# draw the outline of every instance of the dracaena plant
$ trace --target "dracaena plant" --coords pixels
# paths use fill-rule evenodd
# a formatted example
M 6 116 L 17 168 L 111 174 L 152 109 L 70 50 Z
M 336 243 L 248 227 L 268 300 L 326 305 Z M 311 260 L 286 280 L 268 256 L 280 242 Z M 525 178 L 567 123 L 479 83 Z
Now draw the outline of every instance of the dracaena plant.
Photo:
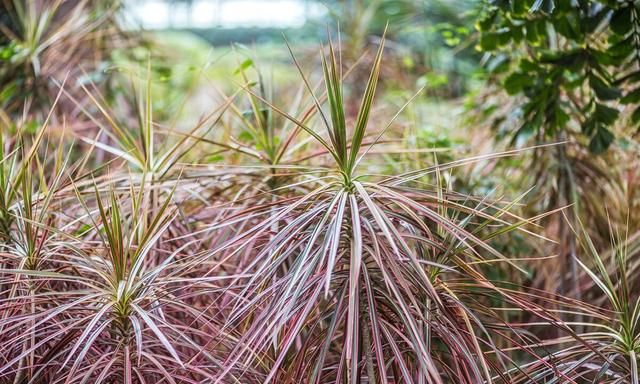
M 231 285 L 234 295 L 225 327 L 241 334 L 239 345 L 228 354 L 222 378 L 240 365 L 252 365 L 264 371 L 264 382 L 359 382 L 366 379 L 370 383 L 412 382 L 423 383 L 510 381 L 506 372 L 513 358 L 497 348 L 494 337 L 520 337 L 486 301 L 489 297 L 524 309 L 527 301 L 496 286 L 479 273 L 478 264 L 509 261 L 486 244 L 485 240 L 524 224 L 520 219 L 508 225 L 506 206 L 456 194 L 436 187 L 428 188 L 416 181 L 425 175 L 437 174 L 437 167 L 400 175 L 379 177 L 365 174 L 361 166 L 369 150 L 391 123 L 382 128 L 368 146 L 363 144 L 369 128 L 371 111 L 384 50 L 384 39 L 378 49 L 355 122 L 346 118 L 339 59 L 330 41 L 328 57 L 322 56 L 327 108 L 318 100 L 294 55 L 294 61 L 314 101 L 323 134 L 279 109 L 274 109 L 317 140 L 332 160 L 322 174 L 306 173 L 302 182 L 312 186 L 309 192 L 261 204 L 246 204 L 242 211 L 222 222 L 207 227 L 207 231 L 215 231 L 242 221 L 254 223 L 251 229 L 241 231 L 213 250 L 211 255 L 222 260 L 240 260 L 242 272 Z
M 176 170 L 176 164 L 186 156 L 199 142 L 200 136 L 204 136 L 214 128 L 235 96 L 227 97 L 222 105 L 202 118 L 195 126 L 181 133 L 175 123 L 166 128 L 154 120 L 152 94 L 153 81 L 150 60 L 145 75 L 130 82 L 133 103 L 130 107 L 135 111 L 136 127 L 129 128 L 130 116 L 119 119 L 118 114 L 111 111 L 108 104 L 96 86 L 89 88 L 84 85 L 81 86 L 90 102 L 83 103 L 66 90 L 62 91 L 84 114 L 98 128 L 93 137 L 79 134 L 81 140 L 114 156 L 118 159 L 125 160 L 129 169 L 141 175 L 146 174 L 153 180 L 160 180 L 171 178 Z M 98 109 L 98 114 L 91 113 L 90 108 Z
M 228 106 L 232 115 L 229 131 L 240 130 L 238 137 L 230 137 L 227 144 L 203 138 L 201 140 L 223 148 L 215 154 L 219 156 L 230 151 L 238 152 L 251 161 L 242 164 L 257 169 L 256 176 L 260 177 L 260 181 L 252 183 L 260 190 L 259 184 L 264 184 L 272 192 L 280 190 L 280 186 L 286 185 L 285 180 L 295 178 L 296 170 L 308 168 L 303 163 L 311 158 L 326 155 L 326 148 L 317 150 L 311 136 L 302 137 L 303 130 L 297 122 L 307 125 L 317 112 L 316 103 L 304 95 L 305 87 L 304 83 L 293 95 L 288 95 L 287 88 L 277 88 L 273 81 L 268 81 L 262 71 L 260 65 L 254 59 L 248 58 L 238 64 L 235 74 L 240 76 L 246 98 L 237 98 Z M 285 111 L 276 106 L 284 102 L 290 106 Z M 325 101 L 328 95 L 323 92 L 316 101 Z M 356 66 L 352 66 L 341 75 L 348 76 Z M 321 84 L 315 84 L 314 90 L 318 88 Z M 284 116 L 292 116 L 296 119 L 289 119 Z
M 630 252 L 629 245 L 634 243 L 626 235 L 611 229 L 612 248 L 607 252 L 598 251 L 582 224 L 578 221 L 578 227 L 574 228 L 586 257 L 577 260 L 586 279 L 585 291 L 590 293 L 590 302 L 600 304 L 597 306 L 583 302 L 564 303 L 566 310 L 575 313 L 581 313 L 583 319 L 568 324 L 576 330 L 576 335 L 545 340 L 544 345 L 558 348 L 542 360 L 521 365 L 522 374 L 514 376 L 514 383 L 545 382 L 639 383 L 638 358 L 640 351 L 640 300 L 636 291 L 638 281 L 632 272 L 634 265 L 634 252 Z
M 140 189 L 121 192 L 111 188 L 100 191 L 96 185 L 93 193 L 80 191 L 72 184 L 69 189 L 76 192 L 80 217 L 67 222 L 58 222 L 56 228 L 46 221 L 23 219 L 53 237 L 47 267 L 37 269 L 22 267 L 4 270 L 5 275 L 25 279 L 34 287 L 30 293 L 28 313 L 23 313 L 26 293 L 19 292 L 3 300 L 2 342 L 9 347 L 3 347 L 3 362 L 0 372 L 2 379 L 30 382 L 122 382 L 126 383 L 159 381 L 176 382 L 198 382 L 205 379 L 212 380 L 222 364 L 215 351 L 232 348 L 227 344 L 233 337 L 221 335 L 215 315 L 219 313 L 212 304 L 198 305 L 223 290 L 217 283 L 226 278 L 196 273 L 201 258 L 184 258 L 184 251 L 193 241 L 174 247 L 168 233 L 177 215 L 170 193 L 160 206 L 152 210 L 152 216 L 144 215 L 147 191 L 143 185 Z M 204 351 L 202 346 L 217 336 L 216 349 Z M 251 370 L 242 366 L 242 371 L 251 374 Z
M 134 172 L 128 175 L 129 184 L 119 178 L 109 179 L 108 173 L 97 183 L 91 176 L 105 167 L 84 171 L 91 150 L 76 165 L 68 166 L 71 150 L 64 156 L 64 146 L 57 142 L 58 150 L 50 151 L 45 124 L 28 146 L 16 138 L 3 159 L 3 198 L 8 204 L 3 207 L 5 230 L 1 249 L 0 300 L 1 357 L 0 380 L 10 382 L 143 382 L 165 380 L 169 382 L 210 379 L 220 363 L 215 350 L 202 352 L 199 343 L 205 344 L 215 337 L 218 350 L 231 349 L 227 344 L 234 337 L 221 335 L 217 328 L 219 310 L 208 301 L 222 290 L 219 284 L 225 277 L 210 277 L 199 269 L 202 259 L 193 256 L 196 240 L 185 238 L 185 228 L 175 224 L 177 213 L 173 196 L 178 182 L 170 179 L 171 186 L 154 181 L 143 172 L 137 181 Z
M 42 150 L 42 144 L 45 138 L 45 133 L 60 95 L 59 93 L 50 112 L 38 133 L 32 137 L 23 129 L 18 130 L 15 135 L 10 135 L 7 129 L 0 133 L 0 237 L 4 244 L 11 243 L 14 237 L 13 224 L 16 218 L 15 209 L 22 198 L 29 199 L 32 192 L 33 180 L 32 172 L 39 174 L 37 166 L 41 166 L 41 162 L 38 158 L 38 152 Z M 30 209 L 28 201 L 24 201 L 23 208 Z
M 246 170 L 236 176 L 246 176 L 248 183 L 259 193 L 266 189 L 274 191 L 297 170 L 298 157 L 305 157 L 309 140 L 298 140 L 301 128 L 274 111 L 272 105 L 277 104 L 274 100 L 286 100 L 290 107 L 287 113 L 296 116 L 303 122 L 308 122 L 313 116 L 316 110 L 304 96 L 303 86 L 291 96 L 285 87 L 280 88 L 272 81 L 268 81 L 263 74 L 260 65 L 253 59 L 247 57 L 244 61 L 239 62 L 234 74 L 239 76 L 246 97 L 232 97 L 233 101 L 229 103 L 230 118 L 227 123 L 223 120 L 225 131 L 231 132 L 224 142 L 205 137 L 197 137 L 199 141 L 222 148 L 210 154 L 208 159 L 213 159 L 217 162 L 225 160 L 226 165 L 231 165 L 230 155 L 238 154 L 242 166 L 247 166 Z M 225 99 L 231 99 L 223 94 Z
M 3 92 L 0 98 L 0 111 L 10 116 L 20 116 L 26 103 L 31 116 L 38 119 L 44 118 L 53 98 L 57 92 L 55 81 L 67 76 L 75 80 L 95 69 L 104 61 L 109 60 L 110 50 L 115 47 L 124 35 L 119 29 L 115 16 L 120 6 L 120 1 L 85 0 L 77 1 L 58 0 L 47 1 L 2 0 L 4 21 L 0 29 L 0 86 Z
M 59 150 L 54 158 L 59 160 L 52 166 L 40 163 L 37 158 L 25 153 L 21 156 L 26 160 L 27 169 L 19 180 L 20 189 L 18 199 L 10 208 L 11 221 L 7 223 L 9 234 L 3 241 L 3 248 L 0 254 L 2 269 L 0 276 L 1 318 L 0 328 L 7 339 L 20 333 L 21 339 L 10 348 L 6 348 L 5 352 L 15 352 L 19 357 L 17 364 L 19 368 L 15 373 L 15 380 L 25 380 L 34 373 L 37 353 L 35 351 L 37 340 L 40 336 L 39 331 L 33 322 L 24 321 L 25 327 L 14 328 L 16 318 L 35 320 L 46 291 L 39 280 L 32 277 L 51 269 L 55 264 L 55 257 L 62 247 L 49 228 L 57 223 L 54 205 L 55 194 L 59 191 L 68 159 L 61 157 L 63 151 Z M 52 175 L 45 177 L 45 173 L 50 170 Z M 29 153 L 35 153 L 36 144 Z M 5 354 L 5 359 L 13 356 Z M 37 176 L 32 175 L 32 169 Z

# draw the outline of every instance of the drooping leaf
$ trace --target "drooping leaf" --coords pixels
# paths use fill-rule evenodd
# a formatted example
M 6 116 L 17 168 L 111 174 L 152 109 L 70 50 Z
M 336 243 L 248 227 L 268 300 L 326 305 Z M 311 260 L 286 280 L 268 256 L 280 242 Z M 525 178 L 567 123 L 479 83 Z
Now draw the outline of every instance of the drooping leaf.
M 595 134 L 591 139 L 589 143 L 589 150 L 595 154 L 599 154 L 605 151 L 610 146 L 614 139 L 614 135 L 606 128 L 602 126 L 599 126 Z

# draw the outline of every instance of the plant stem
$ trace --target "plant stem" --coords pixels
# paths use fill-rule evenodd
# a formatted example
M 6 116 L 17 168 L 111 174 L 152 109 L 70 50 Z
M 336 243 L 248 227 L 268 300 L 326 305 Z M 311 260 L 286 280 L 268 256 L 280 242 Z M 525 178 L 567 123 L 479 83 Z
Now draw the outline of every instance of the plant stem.
M 631 368 L 631 376 L 632 384 L 639 384 L 638 373 L 637 359 L 636 354 L 634 350 L 631 350 L 629 353 L 630 364 Z
M 361 301 L 361 313 L 363 318 L 362 325 L 362 333 L 363 349 L 364 349 L 367 368 L 367 376 L 369 384 L 374 384 L 376 383 L 372 352 L 371 348 L 371 344 L 369 324 L 369 308 L 366 304 L 366 302 L 363 298 Z

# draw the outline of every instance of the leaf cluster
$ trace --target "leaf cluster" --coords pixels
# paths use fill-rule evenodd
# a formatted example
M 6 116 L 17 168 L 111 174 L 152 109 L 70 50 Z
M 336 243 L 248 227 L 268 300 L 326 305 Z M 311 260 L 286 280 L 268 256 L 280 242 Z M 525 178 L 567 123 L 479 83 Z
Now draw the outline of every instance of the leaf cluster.
M 478 48 L 491 54 L 490 68 L 504 79 L 502 85 L 509 94 L 522 96 L 521 115 L 524 122 L 511 136 L 514 140 L 521 136 L 535 135 L 539 140 L 564 138 L 575 135 L 576 127 L 589 141 L 588 146 L 592 153 L 603 153 L 615 139 L 615 124 L 627 115 L 631 126 L 637 126 L 640 121 L 640 71 L 640 4 L 635 1 L 596 1 L 590 0 L 568 1 L 540 0 L 496 0 L 486 2 L 483 15 L 476 24 L 480 34 Z

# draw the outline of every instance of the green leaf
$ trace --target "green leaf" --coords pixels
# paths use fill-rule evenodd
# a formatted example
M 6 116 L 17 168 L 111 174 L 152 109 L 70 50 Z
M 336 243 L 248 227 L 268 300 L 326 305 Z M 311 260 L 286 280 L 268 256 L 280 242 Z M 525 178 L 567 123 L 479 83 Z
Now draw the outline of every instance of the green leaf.
M 617 60 L 614 54 L 613 56 L 608 50 L 601 50 L 593 49 L 589 51 L 591 55 L 591 59 L 594 60 L 596 64 L 594 64 L 598 72 L 605 72 L 604 66 L 611 65 L 615 65 Z
M 592 116 L 599 122 L 605 125 L 611 125 L 617 120 L 619 113 L 617 109 L 598 103 L 597 102 L 594 112 Z
M 600 7 L 599 10 L 592 15 L 583 20 L 583 28 L 589 33 L 594 33 L 597 29 L 605 20 L 610 13 L 610 7 Z
M 238 139 L 240 142 L 247 143 L 252 142 L 254 139 L 253 135 L 250 131 L 246 130 L 244 130 L 238 135 Z
M 3 103 L 11 99 L 17 88 L 17 84 L 15 82 L 11 82 L 11 83 L 5 85 L 3 89 L 0 92 L 0 103 Z
M 569 121 L 571 117 L 561 108 L 560 104 L 556 104 L 555 108 L 552 108 L 550 113 L 546 116 L 547 120 L 552 124 L 552 126 L 561 128 L 565 126 Z
M 356 159 L 365 134 L 369 118 L 370 111 L 373 103 L 373 100 L 378 82 L 385 42 L 383 33 L 383 37 L 375 57 L 371 70 L 360 105 L 356 119 L 355 128 L 352 136 L 351 145 L 351 150 L 349 156 L 348 170 L 352 171 L 356 163 Z
M 521 25 L 511 25 L 509 30 L 510 36 L 514 43 L 521 43 L 525 36 L 525 32 L 523 26 Z
M 513 14 L 520 15 L 524 14 L 526 12 L 526 8 L 527 2 L 524 0 L 514 0 L 510 2 L 511 7 L 511 11 Z
M 632 114 L 631 117 L 632 122 L 636 124 L 640 123 L 640 106 L 636 108 Z
M 593 74 L 589 76 L 589 83 L 596 95 L 600 100 L 615 100 L 621 97 L 621 93 L 619 89 L 613 86 L 606 84 L 604 80 L 597 76 Z
M 512 72 L 505 80 L 503 85 L 505 89 L 509 94 L 513 95 L 523 91 L 524 88 L 532 84 L 533 78 L 530 74 L 519 72 Z
M 497 33 L 497 42 L 499 46 L 503 46 L 507 44 L 511 41 L 512 35 L 512 31 L 509 29 L 505 29 L 498 32 Z
M 252 60 L 248 58 L 241 63 L 240 64 L 234 72 L 234 74 L 239 74 L 239 73 L 244 71 L 250 67 L 254 65 L 253 60 Z
M 540 68 L 539 64 L 536 62 L 532 62 L 534 61 L 524 59 L 520 61 L 519 65 L 520 69 L 524 72 L 538 71 Z
M 539 41 L 540 39 L 540 35 L 538 26 L 539 22 L 531 22 L 526 24 L 526 30 L 525 37 L 527 41 L 531 43 L 535 43 Z
M 590 136 L 591 135 L 595 132 L 597 125 L 597 121 L 592 118 L 588 118 L 582 126 L 582 132 L 586 135 Z
M 627 74 L 620 78 L 616 80 L 616 84 L 633 83 L 635 83 L 640 82 L 640 69 L 639 71 L 635 71 L 631 73 Z
M 171 78 L 172 74 L 172 68 L 169 66 L 163 65 L 159 65 L 154 68 L 159 77 L 159 81 L 163 82 L 167 81 Z
M 556 30 L 562 35 L 567 38 L 571 40 L 577 40 L 579 36 L 574 27 L 571 23 L 567 17 L 563 16 L 553 20 L 553 24 Z
M 607 150 L 609 146 L 610 146 L 614 139 L 614 135 L 607 129 L 601 126 L 597 130 L 595 135 L 592 138 L 589 144 L 589 150 L 595 154 L 599 154 Z
M 623 97 L 620 99 L 620 103 L 625 104 L 634 104 L 640 102 L 640 88 L 637 88 L 629 92 Z
M 10 61 L 13 57 L 18 52 L 18 48 L 15 42 L 11 40 L 11 43 L 7 45 L 1 46 L 0 47 L 0 60 L 5 61 Z
M 486 32 L 488 33 L 484 33 L 480 36 L 480 40 L 479 43 L 482 50 L 487 51 L 492 51 L 498 48 L 498 34 L 495 32 Z
M 632 34 L 620 40 L 614 39 L 618 36 L 614 35 L 609 39 L 609 47 L 607 48 L 607 52 L 611 57 L 620 61 L 619 65 L 624 63 L 629 56 L 635 52 L 635 36 Z
M 476 27 L 479 30 L 484 32 L 485 31 L 489 31 L 493 25 L 496 19 L 497 15 L 497 11 L 493 11 L 485 15 L 477 22 Z
M 619 35 L 625 35 L 630 32 L 633 26 L 631 10 L 631 6 L 627 6 L 619 9 L 614 12 L 611 18 L 609 25 L 613 32 Z
M 39 125 L 38 122 L 34 120 L 31 120 L 23 124 L 23 131 L 30 134 L 34 134 L 37 133 L 40 127 L 40 123 Z
M 510 0 L 489 0 L 489 4 L 490 4 L 493 6 L 500 8 L 504 11 L 505 11 L 508 9 L 510 2 Z
M 493 57 L 487 62 L 487 70 L 492 73 L 501 73 L 506 71 L 509 67 L 509 56 L 501 54 Z
M 540 62 L 552 64 L 566 68 L 570 68 L 574 70 L 577 70 L 584 65 L 585 61 L 585 52 L 581 49 L 572 49 L 574 50 L 562 51 L 564 52 L 556 51 L 547 51 L 543 52 L 540 56 Z
M 208 157 L 207 158 L 207 163 L 218 163 L 224 160 L 224 156 L 223 156 L 219 154 L 217 155 L 212 155 Z

